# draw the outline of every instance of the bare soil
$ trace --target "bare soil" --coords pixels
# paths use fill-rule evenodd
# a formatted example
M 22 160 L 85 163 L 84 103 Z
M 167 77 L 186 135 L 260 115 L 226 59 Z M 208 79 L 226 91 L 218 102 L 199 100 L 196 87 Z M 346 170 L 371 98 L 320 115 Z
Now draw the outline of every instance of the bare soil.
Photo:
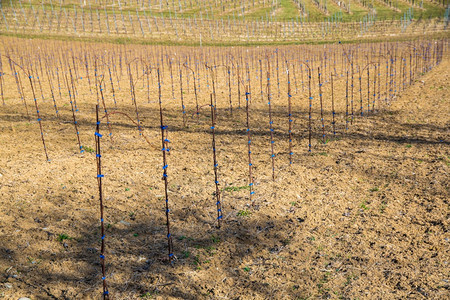
M 308 153 L 306 103 L 293 105 L 296 114 L 293 164 L 289 166 L 286 105 L 274 107 L 276 180 L 272 182 L 267 106 L 254 91 L 251 118 L 255 192 L 253 203 L 249 202 L 247 148 L 244 103 L 231 114 L 226 110 L 226 88 L 218 96 L 225 104 L 218 108 L 217 151 L 223 200 L 224 222 L 221 230 L 215 227 L 216 216 L 209 107 L 201 109 L 199 125 L 192 116 L 193 93 L 191 88 L 188 126 L 183 128 L 178 104 L 167 103 L 164 112 L 165 122 L 169 127 L 171 149 L 168 163 L 170 216 L 176 259 L 171 265 L 167 261 L 159 119 L 156 101 L 147 105 L 144 88 L 139 105 L 140 114 L 152 147 L 141 137 L 133 124 L 120 114 L 111 116 L 113 141 L 109 140 L 107 126 L 102 122 L 102 137 L 105 205 L 107 281 L 113 299 L 339 299 L 443 299 L 449 297 L 449 191 L 450 65 L 448 59 L 431 71 L 422 76 L 391 102 L 378 108 L 375 113 L 356 118 L 349 130 L 345 131 L 341 104 L 336 137 L 330 131 L 330 112 L 327 105 L 327 144 L 320 143 L 321 133 L 316 111 L 312 153 Z M 69 107 L 61 105 L 61 117 L 54 116 L 49 98 L 42 105 L 42 111 L 46 111 L 43 124 L 50 162 L 45 161 L 38 123 L 27 120 L 22 102 L 10 96 L 0 110 L 0 294 L 5 300 L 28 296 L 32 299 L 101 299 L 101 288 L 99 211 L 95 153 L 79 153 Z M 95 94 L 90 97 L 80 97 L 78 119 L 82 144 L 94 149 Z M 118 103 L 118 109 L 133 116 L 133 107 L 125 95 Z M 17 92 L 11 77 L 7 85 L 12 95 Z M 89 96 L 89 90 L 79 88 L 79 93 Z M 209 96 L 203 93 L 202 104 L 207 103 Z

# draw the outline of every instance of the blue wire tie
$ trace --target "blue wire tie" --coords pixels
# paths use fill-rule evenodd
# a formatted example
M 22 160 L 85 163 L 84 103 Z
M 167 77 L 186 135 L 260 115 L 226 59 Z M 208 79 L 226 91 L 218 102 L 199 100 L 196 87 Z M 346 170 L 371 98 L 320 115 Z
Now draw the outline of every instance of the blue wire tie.
M 102 136 L 103 135 L 97 132 L 95 132 L 95 135 L 101 138 Z
M 217 184 L 219 184 L 219 182 L 217 181 L 214 182 Z
M 216 218 L 218 219 L 222 219 L 223 216 L 222 215 L 218 217 Z
M 38 118 L 37 121 L 41 121 L 41 118 Z
M 97 174 L 97 178 L 102 178 L 105 176 L 102 174 Z
M 174 256 L 174 254 L 172 253 L 170 253 L 169 256 L 170 257 Z
M 101 238 L 103 241 L 105 239 L 105 235 L 104 234 Z
M 253 183 L 250 183 L 249 186 L 253 186 Z
M 249 163 L 249 166 L 252 166 L 252 163 Z
M 253 191 L 249 194 L 253 195 L 255 192 Z
M 171 234 L 170 233 L 166 236 L 169 238 L 170 238 Z
M 100 158 L 101 156 L 101 154 L 95 154 L 97 155 L 95 156 Z
M 105 256 L 104 255 L 100 255 L 101 260 L 102 259 L 105 259 Z
M 105 219 L 101 218 L 101 222 L 105 221 L 103 220 Z
M 211 126 L 211 129 L 214 130 L 216 128 L 213 126 Z
M 169 176 L 167 174 L 163 174 L 163 177 L 166 178 Z
M 275 154 L 272 154 L 271 157 L 275 157 Z
M 169 165 L 167 165 L 166 165 L 162 167 L 164 171 L 168 166 Z
M 106 291 L 102 294 L 107 295 L 109 294 L 109 291 Z
M 170 140 L 166 139 L 164 139 L 164 142 L 170 142 Z

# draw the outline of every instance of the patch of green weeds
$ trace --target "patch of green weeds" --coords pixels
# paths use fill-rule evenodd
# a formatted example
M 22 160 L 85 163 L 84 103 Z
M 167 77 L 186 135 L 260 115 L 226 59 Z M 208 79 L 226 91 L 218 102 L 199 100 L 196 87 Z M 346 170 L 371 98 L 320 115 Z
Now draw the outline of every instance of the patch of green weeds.
M 229 186 L 224 188 L 225 191 L 230 192 L 238 191 L 246 189 L 249 189 L 249 186 L 247 185 L 245 186 Z
M 364 210 L 368 210 L 371 208 L 367 206 L 367 203 L 365 199 L 361 204 L 360 207 L 361 208 Z
M 221 241 L 221 240 L 219 236 L 212 235 L 211 237 L 211 241 L 216 244 L 220 243 Z
M 63 233 L 61 234 L 59 234 L 57 238 L 57 239 L 59 242 L 63 242 L 65 240 L 69 240 L 74 239 L 67 234 Z
M 246 209 L 238 211 L 237 216 L 243 217 L 247 217 L 251 215 L 251 212 Z
M 90 153 L 94 153 L 95 151 L 94 149 L 88 146 L 82 146 L 82 149 L 86 152 Z

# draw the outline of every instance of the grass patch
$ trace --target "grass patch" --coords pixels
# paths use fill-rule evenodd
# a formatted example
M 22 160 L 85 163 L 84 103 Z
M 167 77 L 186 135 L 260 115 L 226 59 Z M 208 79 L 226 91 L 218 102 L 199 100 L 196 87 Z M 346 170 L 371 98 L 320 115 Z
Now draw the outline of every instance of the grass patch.
M 62 242 L 66 240 L 69 240 L 74 239 L 67 234 L 65 233 L 61 233 L 63 234 L 59 234 L 57 237 L 57 240 L 60 242 Z
M 84 150 L 86 152 L 90 153 L 94 153 L 95 151 L 94 149 L 88 146 L 82 146 L 82 150 Z
M 245 186 L 233 186 L 225 187 L 224 190 L 228 192 L 240 191 L 241 190 L 249 189 L 249 186 L 247 185 Z
M 251 215 L 251 212 L 246 209 L 238 211 L 237 216 L 243 217 L 247 217 Z

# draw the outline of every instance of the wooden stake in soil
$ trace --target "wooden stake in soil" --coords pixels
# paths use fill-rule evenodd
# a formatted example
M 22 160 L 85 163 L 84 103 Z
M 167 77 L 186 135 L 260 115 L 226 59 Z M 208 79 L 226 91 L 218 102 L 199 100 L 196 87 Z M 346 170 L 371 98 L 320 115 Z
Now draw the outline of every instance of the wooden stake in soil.
M 250 130 L 249 115 L 249 101 L 250 93 L 248 87 L 246 87 L 246 122 L 247 130 L 246 128 L 248 140 L 248 154 L 249 174 L 249 200 L 252 201 L 252 196 L 255 192 L 254 193 L 253 187 L 254 183 L 252 173 L 252 169 L 253 163 L 252 165 L 251 138 Z
M 333 133 L 334 137 L 336 135 L 335 122 L 335 113 L 334 96 L 334 89 L 333 80 L 334 76 L 337 76 L 337 74 L 333 74 L 333 72 L 330 77 L 331 83 L 331 91 L 332 109 L 332 119 Z
M 96 150 L 97 174 L 97 179 L 99 191 L 100 212 L 101 230 L 101 246 L 100 259 L 102 271 L 103 293 L 103 299 L 109 299 L 109 292 L 107 286 L 106 280 L 105 259 L 105 234 L 104 221 L 103 200 L 102 183 L 102 179 L 104 176 L 101 169 L 101 154 L 100 139 L 102 136 L 99 131 L 100 122 L 99 119 L 99 107 L 100 106 L 96 105 L 96 130 L 95 134 Z
M 1 51 L 0 54 L 0 92 L 2 100 L 2 104 L 5 105 L 5 102 L 3 88 L 3 84 L 4 78 L 3 80 L 5 73 L 3 71 L 3 67 L 1 55 Z
M 68 91 L 70 104 L 71 104 L 71 108 L 74 126 L 76 131 L 78 144 L 80 151 L 80 153 L 83 153 L 84 151 L 82 147 L 79 134 L 78 127 L 75 114 L 75 110 L 74 105 L 72 99 L 72 95 L 68 81 L 66 73 L 64 74 Z
M 229 99 L 230 111 L 230 115 L 232 115 L 232 98 L 231 81 L 231 74 L 230 67 L 228 66 L 226 66 L 227 70 L 228 78 L 228 85 Z
M 185 64 L 183 65 L 193 73 L 194 93 L 195 95 L 196 107 L 197 123 L 199 123 L 199 107 L 197 93 L 197 89 L 195 77 L 195 73 L 193 69 L 188 66 L 186 62 Z
M 274 129 L 273 130 L 272 110 L 271 100 L 270 83 L 270 62 L 268 57 L 267 59 L 267 65 L 268 63 L 267 72 L 267 92 L 269 111 L 269 123 L 270 135 L 271 151 L 272 171 L 272 179 L 275 180 L 275 170 L 274 161 L 275 157 L 274 150 L 274 143 L 275 143 L 273 135 Z
M 51 78 L 48 71 L 48 63 L 46 59 L 46 71 L 47 77 L 51 92 L 51 95 L 53 102 L 55 110 L 56 116 L 59 117 L 58 110 L 56 102 L 54 95 L 53 89 L 53 85 L 51 79 Z
M 163 170 L 163 176 L 165 191 L 165 197 L 166 219 L 167 230 L 168 248 L 168 259 L 170 263 L 174 257 L 173 250 L 173 244 L 171 235 L 170 231 L 170 227 L 169 212 L 170 212 L 168 202 L 168 177 L 167 172 L 168 166 L 167 161 L 167 157 L 166 157 L 170 150 L 168 147 L 168 143 L 170 142 L 167 138 L 167 132 L 168 126 L 164 125 L 163 120 L 162 105 L 161 96 L 160 71 L 158 67 L 157 72 L 158 77 L 159 97 L 160 123 L 161 135 L 162 146 Z
M 181 105 L 182 111 L 183 123 L 183 127 L 186 127 L 186 113 L 185 109 L 183 93 L 182 76 L 182 69 L 179 61 L 179 69 L 180 87 L 180 93 Z
M 109 137 L 110 135 L 111 142 L 113 142 L 111 125 L 109 119 L 109 117 L 105 101 L 103 92 L 103 88 L 102 84 L 104 81 L 104 75 L 101 75 L 101 79 L 98 85 L 98 87 L 100 91 L 101 96 L 101 100 L 105 115 L 107 120 L 107 124 L 109 132 Z
M 318 67 L 318 80 L 319 90 L 320 108 L 321 114 L 322 132 L 323 132 L 322 137 L 322 141 L 324 144 L 326 143 L 325 138 L 325 128 L 324 124 L 323 107 L 323 103 L 322 90 L 321 75 L 320 71 L 320 67 Z
M 42 125 L 42 120 L 40 116 L 40 113 L 36 97 L 33 84 L 32 81 L 32 77 L 30 73 L 28 76 L 30 84 L 32 90 L 33 96 L 34 101 L 37 115 L 38 119 L 37 120 L 39 123 L 41 135 L 41 137 L 43 144 L 44 150 L 46 157 L 47 161 L 49 161 L 49 157 L 48 156 L 45 142 L 44 137 Z
M 309 139 L 308 152 L 312 153 L 311 152 L 312 143 L 311 145 L 312 134 L 312 99 L 313 101 L 311 85 L 312 78 L 311 69 L 308 64 L 305 63 L 308 69 L 308 80 L 309 100 L 309 119 L 308 123 Z
M 346 97 L 346 114 L 345 121 L 346 125 L 345 126 L 346 132 L 348 131 L 349 115 L 349 103 L 348 99 L 349 83 L 349 72 L 347 68 L 346 75 Z
M 216 203 L 217 209 L 217 227 L 220 228 L 221 226 L 221 221 L 223 217 L 222 212 L 222 207 L 220 199 L 220 193 L 218 177 L 218 165 L 216 155 L 215 133 L 216 113 L 213 102 L 213 94 L 210 94 L 211 118 L 212 141 L 213 163 L 214 164 L 215 186 L 216 190 L 214 194 L 215 196 Z
M 16 71 L 15 67 L 15 63 L 10 60 L 9 60 L 12 73 L 14 74 L 14 76 L 16 83 L 19 95 L 21 98 L 24 104 L 26 111 L 27 117 L 30 121 L 30 116 L 28 110 L 28 108 L 25 97 L 24 96 L 23 87 L 21 83 L 20 76 L 20 74 Z
M 289 163 L 292 164 L 292 156 L 293 155 L 292 148 L 292 121 L 293 123 L 292 114 L 292 108 L 291 97 L 292 99 L 291 90 L 290 75 L 288 66 L 288 62 L 286 59 L 286 67 L 287 77 L 288 89 L 287 93 L 288 97 L 288 117 L 289 125 L 288 123 L 289 143 Z

